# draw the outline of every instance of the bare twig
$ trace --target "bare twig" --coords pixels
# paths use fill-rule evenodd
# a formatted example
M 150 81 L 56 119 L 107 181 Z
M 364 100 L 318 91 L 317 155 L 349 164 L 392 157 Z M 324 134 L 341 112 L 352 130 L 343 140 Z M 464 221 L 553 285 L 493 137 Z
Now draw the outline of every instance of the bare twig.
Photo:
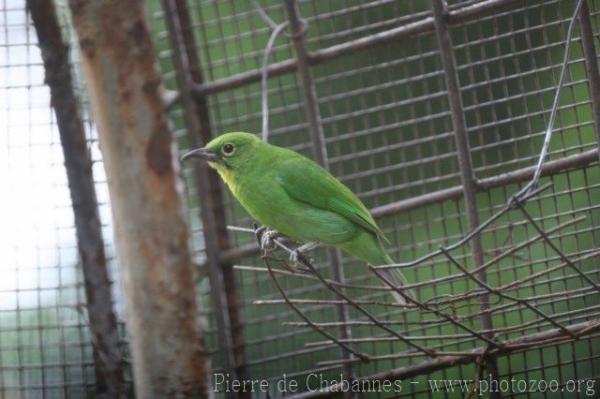
M 481 281 L 478 277 L 458 262 L 449 252 L 442 248 L 441 251 L 449 260 L 472 280 L 490 293 L 495 294 L 505 299 L 518 302 L 551 323 L 558 328 L 562 329 L 566 334 L 570 334 L 566 327 L 565 327 L 548 316 L 536 307 L 531 304 L 527 301 L 516 296 L 512 296 L 490 286 L 485 282 Z
M 431 357 L 436 356 L 435 352 L 429 349 L 416 344 L 402 335 L 382 323 L 374 315 L 348 296 L 348 295 L 334 285 L 327 282 L 303 254 L 299 254 L 298 260 L 314 274 L 324 285 L 338 296 L 345 300 L 356 309 L 362 313 L 376 325 L 382 329 L 395 336 L 401 341 Z
M 560 257 L 565 262 L 578 274 L 588 283 L 594 287 L 598 291 L 600 291 L 600 285 L 596 284 L 593 280 L 579 269 L 554 243 L 548 236 L 535 220 L 530 215 L 525 208 L 523 203 L 517 200 L 516 204 L 527 219 L 533 226 L 539 234 L 543 236 L 545 241 Z
M 584 333 L 589 336 L 600 328 L 600 320 L 593 320 L 579 323 L 568 327 L 570 334 L 566 335 L 561 329 L 554 329 L 517 338 L 508 342 L 504 348 L 490 349 L 488 355 L 506 355 L 531 348 L 533 346 L 537 347 L 542 344 L 546 345 L 551 343 L 562 342 L 569 342 L 571 335 L 583 336 Z M 467 354 L 459 354 L 440 357 L 427 362 L 406 366 L 360 378 L 360 380 L 368 381 L 387 380 L 391 381 L 410 378 L 418 375 L 429 374 L 447 367 L 470 363 L 474 360 L 472 354 L 482 355 L 486 352 L 486 348 L 476 348 Z M 310 392 L 291 397 L 296 399 L 305 398 L 328 397 L 331 393 L 339 390 L 341 386 L 333 384 L 324 389 Z
M 512 209 L 516 206 L 511 198 L 501 210 L 479 225 L 479 227 L 473 230 L 458 241 L 443 248 L 443 250 L 451 251 L 464 245 L 475 235 L 479 233 Z M 375 266 L 379 269 L 390 268 L 406 268 L 415 266 L 433 258 L 444 253 L 441 248 L 439 249 L 412 261 L 387 265 Z M 527 200 L 532 197 L 535 196 L 549 188 L 552 185 L 549 183 L 538 188 L 527 194 L 523 200 Z
M 481 377 L 485 364 L 484 360 L 486 356 L 490 349 L 489 345 L 483 354 L 477 358 L 476 362 L 477 366 L 473 385 L 471 389 L 465 398 L 466 399 L 470 399 L 476 394 L 478 389 L 479 389 Z
M 272 279 L 281 295 L 289 307 L 290 306 L 298 316 L 312 328 L 327 338 L 365 362 L 369 361 L 369 357 L 368 355 L 357 351 L 344 343 L 339 341 L 336 337 L 323 329 L 317 324 L 312 322 L 287 296 L 285 292 L 279 283 L 274 273 L 270 263 L 270 257 L 264 253 L 262 258 L 268 269 Z
M 419 301 L 409 296 L 405 295 L 401 289 L 393 284 L 387 277 L 382 274 L 382 272 L 370 266 L 371 270 L 390 287 L 405 298 L 408 302 L 412 303 L 422 310 L 431 312 L 459 328 L 464 330 L 494 347 L 501 345 L 501 344 L 496 342 L 482 334 L 461 323 L 454 318 Z

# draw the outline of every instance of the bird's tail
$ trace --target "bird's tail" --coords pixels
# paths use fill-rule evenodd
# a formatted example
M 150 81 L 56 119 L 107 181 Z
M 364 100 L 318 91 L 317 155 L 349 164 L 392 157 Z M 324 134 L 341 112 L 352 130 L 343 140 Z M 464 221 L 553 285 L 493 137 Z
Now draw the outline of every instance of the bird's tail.
M 414 293 L 411 289 L 404 289 L 401 287 L 408 285 L 408 281 L 406 278 L 398 268 L 392 268 L 388 269 L 380 269 L 380 272 L 387 281 L 400 291 L 403 293 L 401 294 L 395 290 L 391 291 L 391 293 L 397 303 L 401 304 L 405 304 L 409 302 L 406 297 L 408 297 L 414 300 L 416 297 Z M 396 263 L 386 254 L 386 264 L 391 264 Z
M 386 252 L 379 238 L 369 232 L 364 231 L 363 233 L 356 236 L 353 240 L 343 243 L 340 247 L 349 254 L 365 261 L 373 266 L 378 266 L 396 263 Z M 386 280 L 403 293 L 401 294 L 395 290 L 390 291 L 397 303 L 402 304 L 409 302 L 406 298 L 407 296 L 413 299 L 417 298 L 411 290 L 401 288 L 409 283 L 398 268 L 391 268 L 389 269 L 378 269 Z

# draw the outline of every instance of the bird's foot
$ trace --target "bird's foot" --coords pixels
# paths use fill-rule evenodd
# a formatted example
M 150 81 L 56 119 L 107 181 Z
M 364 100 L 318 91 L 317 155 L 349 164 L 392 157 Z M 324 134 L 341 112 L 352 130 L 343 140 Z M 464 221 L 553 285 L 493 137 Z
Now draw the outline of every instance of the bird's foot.
M 274 240 L 279 236 L 279 234 L 276 230 L 266 229 L 262 235 L 261 238 L 261 243 L 260 245 L 263 250 L 269 250 L 274 248 L 275 246 Z
M 317 242 L 309 242 L 295 249 L 290 252 L 289 262 L 289 266 L 293 269 L 297 271 L 305 273 L 310 271 L 307 268 L 302 266 L 303 262 L 300 261 L 300 256 L 304 256 L 304 252 L 307 252 L 317 247 L 320 244 Z
M 299 264 L 299 257 L 300 253 L 298 249 L 296 249 L 290 252 L 289 261 L 289 266 L 293 268 L 297 268 Z
M 310 272 L 310 269 L 304 266 L 304 263 L 300 261 L 300 257 L 305 255 L 297 249 L 290 251 L 289 260 L 285 266 L 290 272 L 295 273 L 301 273 L 305 274 Z
M 264 251 L 268 251 L 275 248 L 274 239 L 279 236 L 278 232 L 267 227 L 263 226 L 257 227 L 255 224 L 255 234 L 259 244 L 260 249 Z

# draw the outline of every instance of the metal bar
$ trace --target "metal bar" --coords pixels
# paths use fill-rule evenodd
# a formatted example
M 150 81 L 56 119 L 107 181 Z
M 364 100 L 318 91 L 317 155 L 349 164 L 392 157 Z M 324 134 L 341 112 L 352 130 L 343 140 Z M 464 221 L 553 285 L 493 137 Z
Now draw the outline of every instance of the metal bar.
M 528 239 L 517 245 L 511 247 L 505 251 L 499 254 L 476 269 L 473 269 L 472 272 L 476 272 L 480 270 L 486 269 L 493 265 L 498 263 L 499 261 L 536 242 L 543 239 L 543 235 L 537 235 Z M 405 288 L 412 288 L 434 283 L 437 284 L 446 281 L 456 280 L 464 276 L 464 274 L 450 274 L 446 276 L 418 283 L 408 284 Z M 579 218 L 571 219 L 548 230 L 546 233 L 551 234 L 558 231 L 563 228 L 584 220 L 585 218 L 581 217 Z M 503 214 L 504 212 L 500 211 L 499 213 Z M 439 250 L 442 254 L 443 251 Z
M 462 186 L 457 186 L 441 190 L 424 195 L 415 197 L 374 208 L 371 210 L 374 217 L 381 217 L 391 215 L 429 205 L 442 202 L 451 199 L 459 199 L 463 194 L 463 190 Z M 583 168 L 597 162 L 600 151 L 593 149 L 582 153 L 547 162 L 542 167 L 542 176 L 551 176 L 575 168 Z M 532 166 L 495 176 L 478 180 L 476 191 L 483 192 L 496 188 L 529 180 L 533 177 L 536 167 Z
M 583 0 L 579 14 L 579 21 L 581 38 L 586 68 L 590 91 L 590 95 L 592 110 L 592 114 L 595 124 L 598 143 L 600 149 L 600 76 L 598 66 L 597 53 L 595 48 L 593 31 L 590 18 L 590 12 L 587 0 Z
M 319 64 L 342 56 L 396 39 L 435 31 L 434 21 L 432 17 L 428 17 L 421 20 L 414 22 L 348 42 L 318 50 L 307 54 L 307 62 L 311 65 Z M 259 69 L 255 69 L 211 82 L 194 86 L 194 93 L 213 94 L 259 81 L 263 72 Z M 447 21 L 451 25 L 456 25 L 476 17 L 480 17 L 484 13 L 492 12 L 503 6 L 516 2 L 518 0 L 488 0 L 449 12 Z M 269 78 L 294 71 L 299 67 L 296 59 L 290 59 L 269 65 L 268 74 Z
M 389 216 L 419 208 L 425 206 L 442 202 L 453 199 L 459 199 L 463 194 L 463 186 L 456 186 L 440 190 L 424 195 L 413 197 L 370 209 L 375 218 Z M 542 176 L 551 176 L 569 170 L 577 168 L 584 168 L 598 162 L 600 151 L 593 149 L 582 153 L 547 162 L 542 167 Z M 476 189 L 481 193 L 495 188 L 530 180 L 535 171 L 536 167 L 532 166 L 495 176 L 479 180 Z M 231 249 L 220 255 L 228 261 L 235 261 L 258 253 L 258 247 L 255 243 L 251 243 Z
M 462 246 L 472 239 L 472 237 L 478 234 L 514 207 L 513 201 L 514 199 L 514 195 L 504 206 L 502 209 L 495 213 L 474 229 L 473 229 L 467 234 L 462 236 L 462 238 L 452 244 L 445 247 L 445 250 L 450 251 Z M 412 261 L 398 263 L 393 266 L 377 266 L 377 268 L 402 267 L 408 267 L 415 266 L 438 255 L 442 254 L 442 250 L 438 248 L 438 250 L 431 252 Z M 520 201 L 525 201 L 532 198 L 551 186 L 551 182 L 526 194 Z M 482 270 L 481 266 L 478 270 Z
M 194 172 L 198 198 L 200 198 L 200 216 L 202 221 L 208 272 L 215 317 L 219 331 L 218 337 L 220 348 L 223 353 L 224 361 L 224 367 L 232 381 L 239 380 L 233 337 L 232 324 L 229 311 L 232 307 L 229 303 L 229 298 L 225 287 L 225 277 L 221 269 L 221 263 L 219 256 L 221 245 L 226 245 L 226 240 L 219 234 L 217 208 L 221 204 L 214 202 L 218 199 L 214 194 L 218 187 L 213 186 L 215 180 L 211 181 L 211 173 L 205 163 L 194 163 Z M 187 130 L 194 146 L 201 147 L 205 138 L 209 133 L 207 123 L 208 114 L 205 101 L 201 98 L 193 98 L 189 89 L 193 85 L 192 70 L 192 64 L 186 43 L 185 33 L 179 16 L 182 5 L 178 5 L 179 0 L 163 0 L 163 5 L 167 22 L 174 57 L 174 65 L 181 96 Z M 235 392 L 228 392 L 228 397 L 236 397 Z M 197 136 L 200 131 L 204 132 L 202 137 Z M 197 67 L 194 72 L 198 75 L 200 71 Z
M 220 259 L 219 269 L 223 277 L 224 288 L 226 295 L 230 322 L 232 350 L 237 377 L 241 380 L 246 379 L 245 350 L 243 327 L 243 321 L 241 313 L 241 296 L 239 290 L 239 285 L 232 263 Z M 176 0 L 174 4 L 181 31 L 181 36 L 187 57 L 190 78 L 193 84 L 202 84 L 205 80 L 196 46 L 193 30 L 193 26 L 186 0 Z M 229 240 L 222 194 L 220 187 L 220 180 L 216 173 L 209 173 L 207 183 L 208 193 L 203 192 L 201 197 L 210 196 L 215 220 L 215 226 L 219 252 L 227 251 L 231 246 Z M 201 94 L 193 97 L 196 110 L 198 130 L 187 129 L 187 133 L 194 147 L 199 147 L 213 139 L 207 98 Z M 250 392 L 240 392 L 238 397 L 249 397 Z M 167 19 L 174 18 L 167 13 Z M 184 88 L 189 91 L 190 87 Z
M 316 90 L 310 71 L 308 52 L 306 47 L 304 33 L 306 26 L 301 18 L 297 2 L 294 0 L 285 0 L 285 4 L 290 24 L 291 34 L 295 52 L 297 69 L 301 79 L 304 99 L 304 106 L 309 128 L 310 135 L 313 146 L 313 153 L 316 161 L 325 169 L 329 169 L 327 152 L 318 104 Z
M 479 224 L 478 210 L 476 196 L 476 180 L 473 170 L 467 128 L 464 114 L 456 64 L 453 47 L 447 23 L 447 8 L 445 0 L 431 0 L 434 17 L 435 29 L 444 72 L 448 95 L 448 99 L 455 136 L 459 166 L 463 188 L 463 194 L 470 232 L 477 229 Z M 473 268 L 478 269 L 484 262 L 484 255 L 480 234 L 474 234 L 471 241 Z M 498 371 L 496 362 L 494 358 L 486 356 L 486 367 L 494 380 L 498 380 Z M 492 331 L 493 327 L 492 315 L 486 312 L 480 318 L 483 329 Z M 489 295 L 485 294 L 479 297 L 482 311 L 490 308 Z M 485 270 L 477 271 L 477 277 L 483 284 L 487 284 L 487 275 Z M 494 392 L 490 397 L 501 398 L 500 392 Z M 489 333 L 486 337 L 493 339 L 493 334 Z
M 329 165 L 325 138 L 320 115 L 315 85 L 311 75 L 307 48 L 305 41 L 305 23 L 301 18 L 299 7 L 296 0 L 285 0 L 285 5 L 288 17 L 291 34 L 295 52 L 297 69 L 301 79 L 304 99 L 304 106 L 315 159 L 323 168 L 329 169 Z M 328 251 L 333 280 L 341 284 L 345 284 L 345 279 L 341 261 L 341 256 L 338 250 L 332 248 Z M 340 322 L 345 322 L 349 317 L 348 309 L 344 303 L 336 304 L 337 317 Z M 346 325 L 341 325 L 338 330 L 340 340 L 346 340 L 352 338 L 352 332 L 350 327 Z M 348 362 L 344 367 L 344 374 L 348 380 L 354 379 L 352 365 Z M 344 347 L 340 346 L 342 358 L 351 359 L 353 354 Z M 350 398 L 354 396 L 347 392 L 344 396 Z M 343 299 L 341 295 L 336 295 L 338 299 Z
M 136 396 L 146 398 L 180 397 L 185 398 L 208 397 L 210 388 L 209 366 L 198 321 L 199 305 L 196 301 L 194 272 L 184 208 L 176 154 L 172 150 L 172 135 L 162 96 L 162 85 L 143 2 L 71 0 L 70 7 L 81 50 L 81 58 L 103 154 L 112 208 L 116 243 L 122 269 Z
M 56 115 L 74 215 L 78 249 L 84 278 L 87 313 L 93 349 L 94 368 L 96 381 L 95 388 L 99 397 L 125 398 L 128 390 L 124 375 L 124 360 L 119 341 L 117 320 L 113 307 L 113 300 L 96 193 L 92 169 L 91 157 L 87 146 L 85 130 L 73 81 L 69 60 L 70 46 L 63 38 L 59 19 L 53 2 L 45 0 L 27 0 L 27 7 L 31 15 L 37 34 L 45 69 L 45 80 L 50 89 L 51 103 Z

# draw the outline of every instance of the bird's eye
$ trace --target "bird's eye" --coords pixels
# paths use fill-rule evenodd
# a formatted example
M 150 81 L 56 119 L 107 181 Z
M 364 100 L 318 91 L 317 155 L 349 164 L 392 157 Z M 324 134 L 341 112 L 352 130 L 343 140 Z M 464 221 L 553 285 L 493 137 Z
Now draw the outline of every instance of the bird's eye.
M 233 154 L 235 151 L 235 146 L 231 143 L 227 143 L 222 146 L 222 151 L 224 155 L 229 156 L 233 155 Z

